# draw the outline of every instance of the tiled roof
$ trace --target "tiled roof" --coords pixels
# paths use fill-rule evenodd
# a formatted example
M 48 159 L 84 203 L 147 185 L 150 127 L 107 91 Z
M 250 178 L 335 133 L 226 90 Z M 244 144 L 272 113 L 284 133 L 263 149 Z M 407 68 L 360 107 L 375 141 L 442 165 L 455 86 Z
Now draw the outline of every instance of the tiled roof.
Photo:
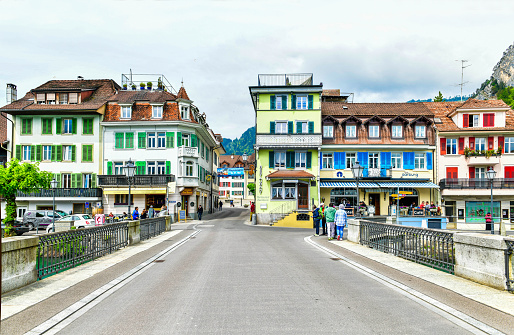
M 118 104 L 122 104 L 127 103 L 131 104 L 137 101 L 143 101 L 151 103 L 163 103 L 167 101 L 174 101 L 178 97 L 171 93 L 160 90 L 153 91 L 147 90 L 137 90 L 133 91 L 127 90 L 121 90 L 116 94 L 112 95 L 107 101 L 112 102 L 117 102 Z
M 280 170 L 273 172 L 266 176 L 268 178 L 314 178 L 314 175 L 311 174 L 303 170 Z
M 341 102 L 322 102 L 321 106 L 322 115 L 345 116 L 353 115 L 360 116 L 372 116 L 376 115 L 381 116 L 395 116 L 399 115 L 406 116 L 417 116 L 424 115 L 428 117 L 432 117 L 432 113 L 426 106 L 421 103 L 353 103 Z
M 186 100 L 190 100 L 184 87 L 181 87 L 178 92 L 177 94 L 177 98 L 186 99 Z
M 462 106 L 459 108 L 466 109 L 476 109 L 497 108 L 511 108 L 502 100 L 486 100 L 468 99 L 468 100 L 464 102 Z
M 98 89 L 106 86 L 104 85 L 112 86 L 112 88 L 117 90 L 122 89 L 117 83 L 110 79 L 97 79 L 89 80 L 83 79 L 85 80 L 51 80 L 39 86 L 31 91 L 53 91 L 61 89 L 66 90 L 79 90 Z
M 340 96 L 340 89 L 323 89 L 322 91 L 322 95 L 325 96 Z
M 230 168 L 234 168 L 236 163 L 240 162 L 244 164 L 244 168 L 247 169 L 249 168 L 248 165 L 254 163 L 255 159 L 255 153 L 253 153 L 247 157 L 246 163 L 243 159 L 243 155 L 220 155 L 219 160 L 219 166 L 221 167 L 224 163 L 228 164 L 229 169 Z

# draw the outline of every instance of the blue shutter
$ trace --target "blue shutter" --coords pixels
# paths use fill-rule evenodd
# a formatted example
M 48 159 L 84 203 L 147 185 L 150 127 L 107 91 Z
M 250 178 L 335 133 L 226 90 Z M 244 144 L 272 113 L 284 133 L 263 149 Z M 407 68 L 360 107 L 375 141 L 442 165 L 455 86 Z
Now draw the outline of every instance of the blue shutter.
M 345 169 L 345 152 L 334 152 L 334 168 L 337 170 Z
M 380 155 L 380 160 L 381 168 L 390 168 L 391 166 L 391 152 L 381 152 Z
M 403 165 L 404 169 L 414 169 L 414 152 L 404 152 L 403 155 Z
M 293 134 L 294 132 L 294 122 L 292 121 L 288 121 L 288 134 Z
M 341 152 L 340 155 L 341 161 L 340 165 L 341 163 L 340 169 L 345 169 L 346 167 L 346 154 L 345 152 Z
M 307 169 L 311 169 L 312 167 L 312 152 L 310 151 L 307 152 L 306 163 L 306 167 Z
M 287 110 L 287 95 L 283 95 L 282 98 L 282 110 Z
M 308 95 L 308 109 L 313 109 L 313 95 Z
M 270 134 L 275 134 L 275 123 L 274 121 L 270 121 Z
M 296 133 L 298 134 L 302 132 L 302 127 L 301 122 L 297 122 L 296 125 L 296 131 L 297 129 Z
M 269 168 L 273 168 L 275 167 L 274 160 L 274 151 L 269 151 Z
M 271 97 L 270 95 L 270 110 L 274 110 L 276 109 L 275 105 L 276 107 L 276 98 L 273 94 Z
M 428 170 L 432 170 L 433 166 L 433 157 L 432 152 L 427 152 L 426 155 L 426 165 Z
M 319 168 L 320 170 L 323 169 L 322 159 L 323 155 L 323 153 L 321 152 L 319 152 Z
M 314 123 L 313 121 L 309 121 L 308 124 L 308 132 L 309 134 L 313 134 L 314 132 Z
M 334 169 L 340 169 L 340 157 L 339 152 L 334 152 L 333 155 L 333 159 Z
M 358 152 L 357 155 L 358 160 L 360 164 L 360 165 L 364 167 L 363 173 L 363 177 L 367 177 L 368 175 L 368 152 Z
M 292 94 L 291 97 L 291 109 L 295 110 L 296 108 L 296 95 Z

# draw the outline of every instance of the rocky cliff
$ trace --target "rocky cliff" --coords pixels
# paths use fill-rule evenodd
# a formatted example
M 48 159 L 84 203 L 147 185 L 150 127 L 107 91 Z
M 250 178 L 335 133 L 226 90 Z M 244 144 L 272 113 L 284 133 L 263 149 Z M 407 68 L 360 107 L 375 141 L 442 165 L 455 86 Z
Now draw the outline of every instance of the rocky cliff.
M 488 99 L 497 98 L 497 94 L 503 89 L 507 87 L 514 87 L 514 44 L 507 48 L 500 60 L 493 69 L 493 72 L 490 79 L 486 80 L 476 92 L 474 97 L 478 99 Z

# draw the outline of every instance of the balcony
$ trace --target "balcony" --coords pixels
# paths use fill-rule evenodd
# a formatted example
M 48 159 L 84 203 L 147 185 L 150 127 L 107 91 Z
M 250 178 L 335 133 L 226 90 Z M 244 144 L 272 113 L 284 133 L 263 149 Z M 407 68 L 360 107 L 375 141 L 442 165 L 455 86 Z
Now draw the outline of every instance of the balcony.
M 487 179 L 482 179 L 474 178 L 470 179 L 462 178 L 447 179 L 445 178 L 440 181 L 439 185 L 441 190 L 448 189 L 491 189 L 491 182 Z M 493 189 L 514 189 L 514 178 L 497 178 L 493 180 Z
M 177 180 L 177 186 L 190 187 L 195 187 L 199 185 L 199 182 L 198 177 L 178 177 Z
M 363 171 L 363 178 L 369 178 L 373 179 L 378 178 L 391 178 L 392 176 L 392 172 L 391 168 L 365 168 Z
M 102 188 L 56 188 L 55 191 L 55 197 L 58 198 L 94 198 L 102 198 Z M 53 189 L 41 189 L 41 190 L 29 193 L 17 192 L 17 196 L 18 198 L 22 197 L 53 198 Z
M 168 182 L 172 182 L 175 181 L 175 176 L 171 174 L 163 174 L 161 175 L 136 175 L 132 178 L 131 185 L 136 186 L 166 186 Z M 117 186 L 128 187 L 128 180 L 126 176 L 122 175 L 98 175 L 98 185 L 106 187 L 113 187 Z
M 468 166 L 476 166 L 480 165 L 482 166 L 487 165 L 485 166 L 495 165 L 499 164 L 500 157 L 496 156 L 492 156 L 488 157 L 484 156 L 469 156 L 468 159 Z
M 198 152 L 198 148 L 196 147 L 188 147 L 182 146 L 184 147 L 179 147 L 178 154 L 179 157 L 186 157 L 197 158 L 199 157 Z
M 274 147 L 281 148 L 285 147 L 296 148 L 316 147 L 322 144 L 322 134 L 256 134 L 256 147 Z

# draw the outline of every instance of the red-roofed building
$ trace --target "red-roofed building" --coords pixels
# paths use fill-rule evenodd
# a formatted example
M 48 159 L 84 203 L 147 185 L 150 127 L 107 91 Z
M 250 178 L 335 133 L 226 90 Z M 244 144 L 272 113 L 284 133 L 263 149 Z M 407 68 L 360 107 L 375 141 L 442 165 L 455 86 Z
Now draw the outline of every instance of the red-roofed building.
M 231 203 L 238 206 L 247 205 L 254 201 L 254 196 L 248 187 L 248 183 L 255 183 L 255 152 L 250 155 L 226 155 L 220 156 L 220 168 L 218 169 L 219 185 L 219 192 L 220 200 L 230 204 Z

